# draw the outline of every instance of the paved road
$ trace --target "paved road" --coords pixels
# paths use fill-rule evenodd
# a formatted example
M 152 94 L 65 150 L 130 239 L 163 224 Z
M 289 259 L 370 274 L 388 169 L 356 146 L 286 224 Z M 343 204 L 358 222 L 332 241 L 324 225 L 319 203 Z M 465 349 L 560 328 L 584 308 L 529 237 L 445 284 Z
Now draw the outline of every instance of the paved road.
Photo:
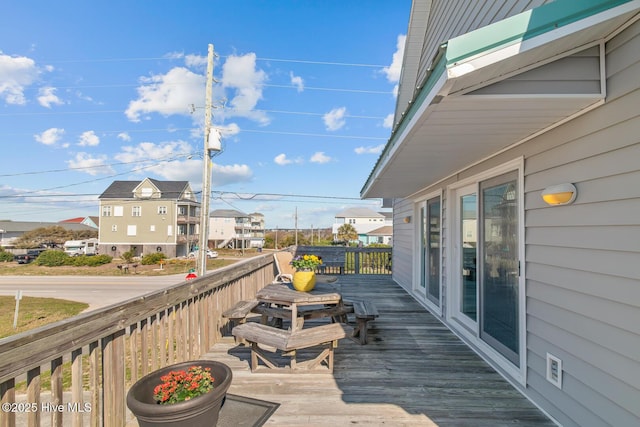
M 185 274 L 149 277 L 132 275 L 122 276 L 0 276 L 0 295 L 15 295 L 17 290 L 22 290 L 22 296 L 58 298 L 88 303 L 91 310 L 121 302 L 184 281 Z

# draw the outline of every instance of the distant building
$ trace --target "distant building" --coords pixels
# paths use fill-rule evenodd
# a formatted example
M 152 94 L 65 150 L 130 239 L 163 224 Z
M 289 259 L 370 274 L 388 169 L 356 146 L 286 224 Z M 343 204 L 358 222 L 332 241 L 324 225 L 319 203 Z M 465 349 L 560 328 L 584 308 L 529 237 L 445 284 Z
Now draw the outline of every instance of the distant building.
M 118 257 L 122 252 L 132 251 L 138 256 L 155 252 L 162 252 L 169 257 L 186 256 L 198 242 L 200 205 L 197 201 L 187 181 L 163 181 L 147 178 L 141 181 L 115 181 L 99 196 L 100 204 L 99 238 L 100 242 L 100 252 Z
M 392 214 L 385 212 L 377 212 L 368 208 L 355 207 L 346 209 L 336 214 L 332 230 L 334 240 L 337 240 L 338 230 L 343 224 L 351 224 L 356 230 L 358 234 L 358 240 L 363 244 L 367 245 L 371 243 L 379 243 L 379 235 L 373 236 L 369 236 L 370 232 L 377 230 L 385 226 L 392 227 Z M 391 231 L 386 240 L 390 242 L 392 233 Z
M 232 209 L 219 209 L 211 212 L 209 216 L 209 241 L 215 248 L 223 248 L 225 247 L 237 249 L 255 247 L 261 247 L 264 245 L 265 227 L 264 216 L 259 213 L 254 213 L 248 214 Z
M 85 217 L 78 217 L 59 221 L 59 223 L 72 223 L 83 224 L 94 228 L 97 229 L 99 228 L 99 217 L 97 216 L 87 216 Z

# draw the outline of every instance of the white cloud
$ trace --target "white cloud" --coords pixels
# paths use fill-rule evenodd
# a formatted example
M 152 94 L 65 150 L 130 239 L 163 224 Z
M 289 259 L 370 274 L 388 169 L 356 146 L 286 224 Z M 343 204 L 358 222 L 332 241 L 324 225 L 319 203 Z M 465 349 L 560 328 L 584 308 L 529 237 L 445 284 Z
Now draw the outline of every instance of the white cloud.
M 238 124 L 234 123 L 223 125 L 221 126 L 219 125 L 215 127 L 219 129 L 223 138 L 226 137 L 232 136 L 237 134 L 240 132 L 240 128 Z
M 139 122 L 141 114 L 157 113 L 167 116 L 174 114 L 190 115 L 188 106 L 192 104 L 199 105 L 204 105 L 204 98 L 205 76 L 194 73 L 183 67 L 175 67 L 166 74 L 142 78 L 142 85 L 137 90 L 139 98 L 130 102 L 125 114 L 132 122 Z
M 50 145 L 48 146 L 54 145 L 61 140 L 65 132 L 64 129 L 56 128 L 51 128 L 46 130 L 39 134 L 34 135 L 35 140 L 45 145 Z
M 208 57 L 193 54 L 189 54 L 184 57 L 186 66 L 194 68 L 200 68 L 204 67 L 206 68 L 208 60 Z
M 34 83 L 40 73 L 32 59 L 25 57 L 14 57 L 3 54 L 0 50 L 0 99 L 4 99 L 7 104 L 22 105 L 26 104 L 26 100 L 24 92 L 27 87 Z
M 181 180 L 190 181 L 195 191 L 201 189 L 202 171 L 203 166 L 201 158 L 193 158 L 180 161 L 163 162 L 161 166 L 143 170 L 141 173 L 148 175 L 149 171 L 154 173 L 164 179 L 169 180 Z M 217 187 L 230 184 L 248 182 L 252 179 L 253 175 L 251 168 L 247 165 L 242 164 L 224 165 L 213 163 L 212 168 L 212 186 Z
M 392 57 L 392 62 L 390 66 L 382 68 L 385 75 L 386 73 L 387 80 L 391 83 L 395 83 L 399 82 L 400 78 L 405 45 L 406 37 L 405 35 L 398 35 L 397 40 L 396 50 Z
M 274 162 L 277 164 L 283 166 L 292 163 L 293 161 L 287 158 L 286 154 L 283 153 L 278 155 L 274 158 Z
M 344 118 L 346 114 L 346 107 L 341 107 L 339 108 L 335 108 L 330 111 L 323 116 L 323 120 L 326 128 L 329 131 L 335 131 L 341 129 L 346 123 Z
M 296 87 L 298 92 L 300 92 L 304 91 L 304 80 L 299 76 L 295 76 L 292 71 L 291 73 L 290 71 L 290 80 L 292 85 Z
M 95 146 L 99 145 L 100 141 L 99 137 L 96 135 L 94 131 L 86 131 L 81 134 L 78 144 L 80 146 Z
M 311 162 L 316 163 L 322 164 L 330 162 L 332 158 L 324 154 L 324 152 L 315 152 L 310 159 Z
M 135 146 L 123 146 L 121 152 L 116 154 L 114 158 L 119 161 L 125 163 L 135 163 L 137 167 L 143 167 L 146 165 L 156 165 L 143 170 L 153 170 L 157 173 L 167 166 L 165 161 L 179 157 L 188 155 L 194 151 L 191 145 L 184 141 L 179 140 L 159 143 L 143 142 Z
M 110 166 L 106 165 L 107 157 L 103 155 L 103 156 L 94 157 L 86 153 L 81 152 L 76 154 L 75 158 L 66 162 L 69 168 L 78 169 L 81 171 L 93 176 L 101 174 L 110 174 L 114 172 Z
M 363 146 L 355 148 L 354 151 L 357 154 L 380 154 L 384 148 L 386 144 L 381 144 L 377 146 L 371 146 L 365 147 Z
M 165 53 L 164 58 L 171 59 L 180 59 L 184 58 L 185 54 L 182 52 L 170 52 L 166 54 Z
M 256 56 L 254 52 L 241 56 L 230 55 L 227 59 L 222 68 L 222 73 L 221 84 L 226 89 L 230 89 L 235 92 L 228 104 L 236 111 L 224 111 L 226 117 L 237 116 L 246 117 L 265 125 L 269 123 L 269 118 L 262 112 L 254 110 L 257 104 L 262 98 L 263 86 L 267 79 L 267 74 L 262 70 L 256 69 Z
M 212 169 L 212 186 L 221 186 L 230 184 L 250 181 L 253 177 L 253 173 L 249 166 L 244 164 L 220 165 L 214 163 Z
M 387 115 L 384 120 L 383 123 L 383 127 L 385 128 L 389 128 L 389 129 L 393 127 L 394 114 L 392 113 L 388 115 Z
M 40 105 L 47 108 L 51 108 L 52 105 L 60 105 L 64 103 L 59 98 L 55 93 L 57 88 L 49 87 L 44 87 L 39 89 L 39 95 L 37 99 Z
M 129 141 L 131 141 L 131 139 L 130 135 L 126 132 L 122 132 L 117 135 L 117 136 L 120 140 L 128 142 Z
M 393 92 L 396 97 L 399 88 L 398 83 L 400 79 L 406 39 L 406 35 L 399 35 L 397 38 L 396 50 L 393 55 L 391 65 L 383 68 L 383 73 L 386 74 L 387 80 L 391 83 L 396 83 Z

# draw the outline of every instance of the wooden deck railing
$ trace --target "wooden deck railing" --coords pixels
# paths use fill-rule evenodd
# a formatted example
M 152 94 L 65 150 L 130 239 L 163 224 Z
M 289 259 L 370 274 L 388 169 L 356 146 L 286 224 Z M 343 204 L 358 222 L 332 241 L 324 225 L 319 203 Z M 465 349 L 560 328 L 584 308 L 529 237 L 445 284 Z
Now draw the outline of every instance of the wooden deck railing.
M 132 299 L 120 304 L 96 310 L 40 328 L 0 340 L 0 427 L 14 427 L 19 420 L 19 425 L 40 426 L 44 417 L 51 417 L 51 426 L 73 425 L 80 426 L 88 421 L 90 426 L 123 426 L 126 422 L 126 392 L 131 384 L 149 372 L 172 363 L 198 358 L 206 353 L 228 329 L 228 324 L 220 314 L 240 300 L 252 297 L 275 277 L 275 268 L 272 255 L 266 254 L 212 272 L 202 277 Z M 42 390 L 44 381 L 50 381 L 50 394 Z
M 325 264 L 322 271 L 329 274 L 347 274 L 366 275 L 370 274 L 381 275 L 391 275 L 392 271 L 391 259 L 392 251 L 392 247 L 365 247 L 361 248 L 337 246 L 294 246 L 293 254 L 314 254 L 320 256 Z

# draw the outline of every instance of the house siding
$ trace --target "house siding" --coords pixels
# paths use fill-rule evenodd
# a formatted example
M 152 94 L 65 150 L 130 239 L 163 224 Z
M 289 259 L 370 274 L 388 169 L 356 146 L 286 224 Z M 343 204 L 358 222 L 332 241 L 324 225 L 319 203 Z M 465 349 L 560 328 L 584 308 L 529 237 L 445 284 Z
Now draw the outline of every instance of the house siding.
M 636 22 L 606 44 L 607 99 L 603 105 L 534 139 L 459 172 L 455 176 L 419 192 L 423 194 L 443 189 L 443 207 L 447 207 L 447 186 L 520 157 L 524 158 L 525 259 L 527 350 L 526 387 L 515 386 L 563 426 L 640 425 L 640 278 L 640 157 L 640 58 L 640 23 Z M 414 224 L 403 224 L 402 217 L 412 214 L 416 198 L 394 201 L 394 279 L 408 290 L 412 290 L 413 257 L 415 232 Z M 579 197 L 573 205 L 552 207 L 545 205 L 540 196 L 545 187 L 565 182 L 575 183 Z M 563 361 L 563 387 L 559 389 L 546 380 L 546 353 L 551 353 Z M 447 266 L 448 241 L 443 242 L 443 267 Z M 443 226 L 449 226 L 448 214 L 443 210 Z M 448 271 L 442 270 L 443 283 L 449 283 Z M 434 7 L 455 8 L 438 2 Z M 487 7 L 495 7 L 494 2 L 488 2 Z
M 527 305 L 529 386 L 542 406 L 564 425 L 637 425 L 640 421 L 640 409 L 637 404 L 640 393 L 640 324 L 638 320 L 640 305 L 640 273 L 637 267 L 640 253 L 640 162 L 640 118 L 637 107 L 640 103 L 640 90 L 637 77 L 640 73 L 638 56 L 627 53 L 640 51 L 640 24 L 636 23 L 607 44 L 606 51 L 608 97 L 605 105 L 541 137 L 538 144 L 528 144 L 526 148 L 538 149 L 527 154 L 525 173 L 526 209 Z M 574 205 L 563 207 L 545 207 L 538 195 L 545 186 L 562 182 L 573 182 L 578 189 L 578 199 Z M 563 360 L 563 391 L 545 384 L 545 358 L 548 351 Z
M 415 216 L 414 207 L 412 202 L 408 200 L 396 199 L 393 205 L 394 220 L 393 223 L 393 249 L 392 254 L 393 276 L 394 280 L 411 293 L 413 280 L 414 262 L 413 256 L 415 240 L 415 224 L 417 220 Z M 404 223 L 404 217 L 412 217 L 411 223 Z
M 600 69 L 600 47 L 596 46 L 557 60 L 529 71 L 524 72 L 512 77 L 469 93 L 471 95 L 490 95 L 523 94 L 537 95 L 546 94 L 600 94 L 601 90 Z

